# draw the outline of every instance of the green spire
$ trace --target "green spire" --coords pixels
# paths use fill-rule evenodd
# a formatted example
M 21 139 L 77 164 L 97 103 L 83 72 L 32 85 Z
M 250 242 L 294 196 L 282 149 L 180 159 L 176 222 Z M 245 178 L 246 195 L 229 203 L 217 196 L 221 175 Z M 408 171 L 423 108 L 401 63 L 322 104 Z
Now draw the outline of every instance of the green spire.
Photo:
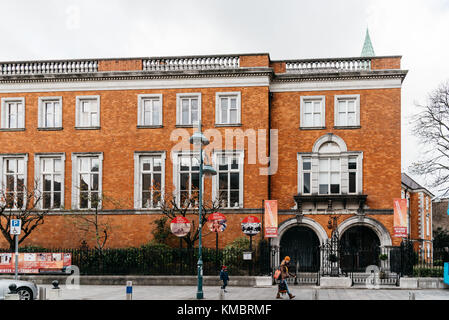
M 366 30 L 366 34 L 364 43 L 363 48 L 361 54 L 362 57 L 368 57 L 375 56 L 374 50 L 370 39 L 368 28 Z

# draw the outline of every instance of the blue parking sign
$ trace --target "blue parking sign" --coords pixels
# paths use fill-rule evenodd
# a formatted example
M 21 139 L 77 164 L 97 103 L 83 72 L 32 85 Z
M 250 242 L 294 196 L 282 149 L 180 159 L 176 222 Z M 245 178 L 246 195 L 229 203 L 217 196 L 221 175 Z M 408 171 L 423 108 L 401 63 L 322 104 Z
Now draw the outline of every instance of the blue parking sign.
M 15 235 L 19 235 L 21 232 L 21 220 L 19 219 L 12 219 L 10 222 L 10 234 Z

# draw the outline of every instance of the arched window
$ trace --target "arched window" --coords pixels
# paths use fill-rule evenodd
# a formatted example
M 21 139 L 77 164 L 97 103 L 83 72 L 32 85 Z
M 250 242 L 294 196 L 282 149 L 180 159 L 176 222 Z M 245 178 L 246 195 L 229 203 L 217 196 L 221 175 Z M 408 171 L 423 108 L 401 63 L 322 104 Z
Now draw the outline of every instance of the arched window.
M 361 194 L 363 189 L 362 186 L 362 166 L 363 152 L 348 152 L 346 144 L 343 139 L 333 134 L 326 134 L 318 139 L 315 143 L 310 153 L 298 153 L 298 192 L 302 194 L 315 194 L 319 195 L 336 194 Z

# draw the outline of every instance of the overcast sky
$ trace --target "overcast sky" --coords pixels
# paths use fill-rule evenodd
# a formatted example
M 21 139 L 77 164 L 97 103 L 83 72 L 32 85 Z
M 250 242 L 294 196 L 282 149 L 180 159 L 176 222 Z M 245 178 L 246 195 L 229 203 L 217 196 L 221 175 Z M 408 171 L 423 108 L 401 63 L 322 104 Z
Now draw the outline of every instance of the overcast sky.
M 416 138 L 410 135 L 410 116 L 417 112 L 414 103 L 425 103 L 427 94 L 449 78 L 449 0 L 361 0 L 267 1 L 203 0 L 193 1 L 87 0 L 0 0 L 0 36 L 1 42 L 0 61 L 51 59 L 139 57 L 268 52 L 272 60 L 304 58 L 349 57 L 360 56 L 367 26 L 376 55 L 402 55 L 402 68 L 409 71 L 402 88 L 402 170 L 406 172 L 411 163 L 417 159 L 420 153 Z M 420 183 L 425 184 L 423 177 L 412 176 Z

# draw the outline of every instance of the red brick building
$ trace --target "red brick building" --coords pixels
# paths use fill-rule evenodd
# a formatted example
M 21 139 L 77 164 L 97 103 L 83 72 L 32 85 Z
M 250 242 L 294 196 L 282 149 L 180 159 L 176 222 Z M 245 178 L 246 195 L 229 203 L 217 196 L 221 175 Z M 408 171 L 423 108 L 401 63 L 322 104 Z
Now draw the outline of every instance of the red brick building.
M 210 160 L 219 173 L 214 179 L 204 179 L 205 197 L 222 199 L 222 212 L 228 219 L 227 230 L 220 235 L 220 247 L 243 235 L 240 223 L 248 214 L 262 218 L 264 199 L 279 200 L 279 237 L 271 239 L 273 246 L 294 246 L 298 241 L 307 246 L 323 242 L 330 237 L 329 216 L 338 216 L 338 230 L 342 240 L 362 246 L 375 244 L 381 246 L 398 245 L 402 239 L 393 237 L 393 198 L 401 198 L 401 86 L 407 72 L 400 69 L 401 56 L 295 60 L 272 60 L 268 53 L 261 54 L 57 61 L 0 62 L 0 90 L 1 106 L 0 153 L 1 185 L 17 196 L 22 181 L 31 189 L 35 181 L 45 196 L 39 208 L 51 208 L 45 222 L 23 244 L 51 247 L 78 247 L 85 237 L 67 218 L 68 212 L 89 215 L 95 199 L 102 196 L 115 200 L 102 203 L 101 213 L 113 229 L 108 240 L 109 247 L 139 246 L 152 239 L 152 222 L 161 217 L 157 201 L 159 193 L 173 193 L 179 199 L 191 193 L 198 168 L 190 152 L 174 150 L 182 140 L 195 132 L 193 126 L 200 116 L 204 135 L 244 134 L 244 144 L 215 144 L 210 150 Z M 205 230 L 203 244 L 210 247 L 215 246 L 215 236 Z M 261 232 L 254 240 L 262 239 Z M 0 247 L 7 245 L 0 239 Z M 266 157 L 272 155 L 269 165 Z

